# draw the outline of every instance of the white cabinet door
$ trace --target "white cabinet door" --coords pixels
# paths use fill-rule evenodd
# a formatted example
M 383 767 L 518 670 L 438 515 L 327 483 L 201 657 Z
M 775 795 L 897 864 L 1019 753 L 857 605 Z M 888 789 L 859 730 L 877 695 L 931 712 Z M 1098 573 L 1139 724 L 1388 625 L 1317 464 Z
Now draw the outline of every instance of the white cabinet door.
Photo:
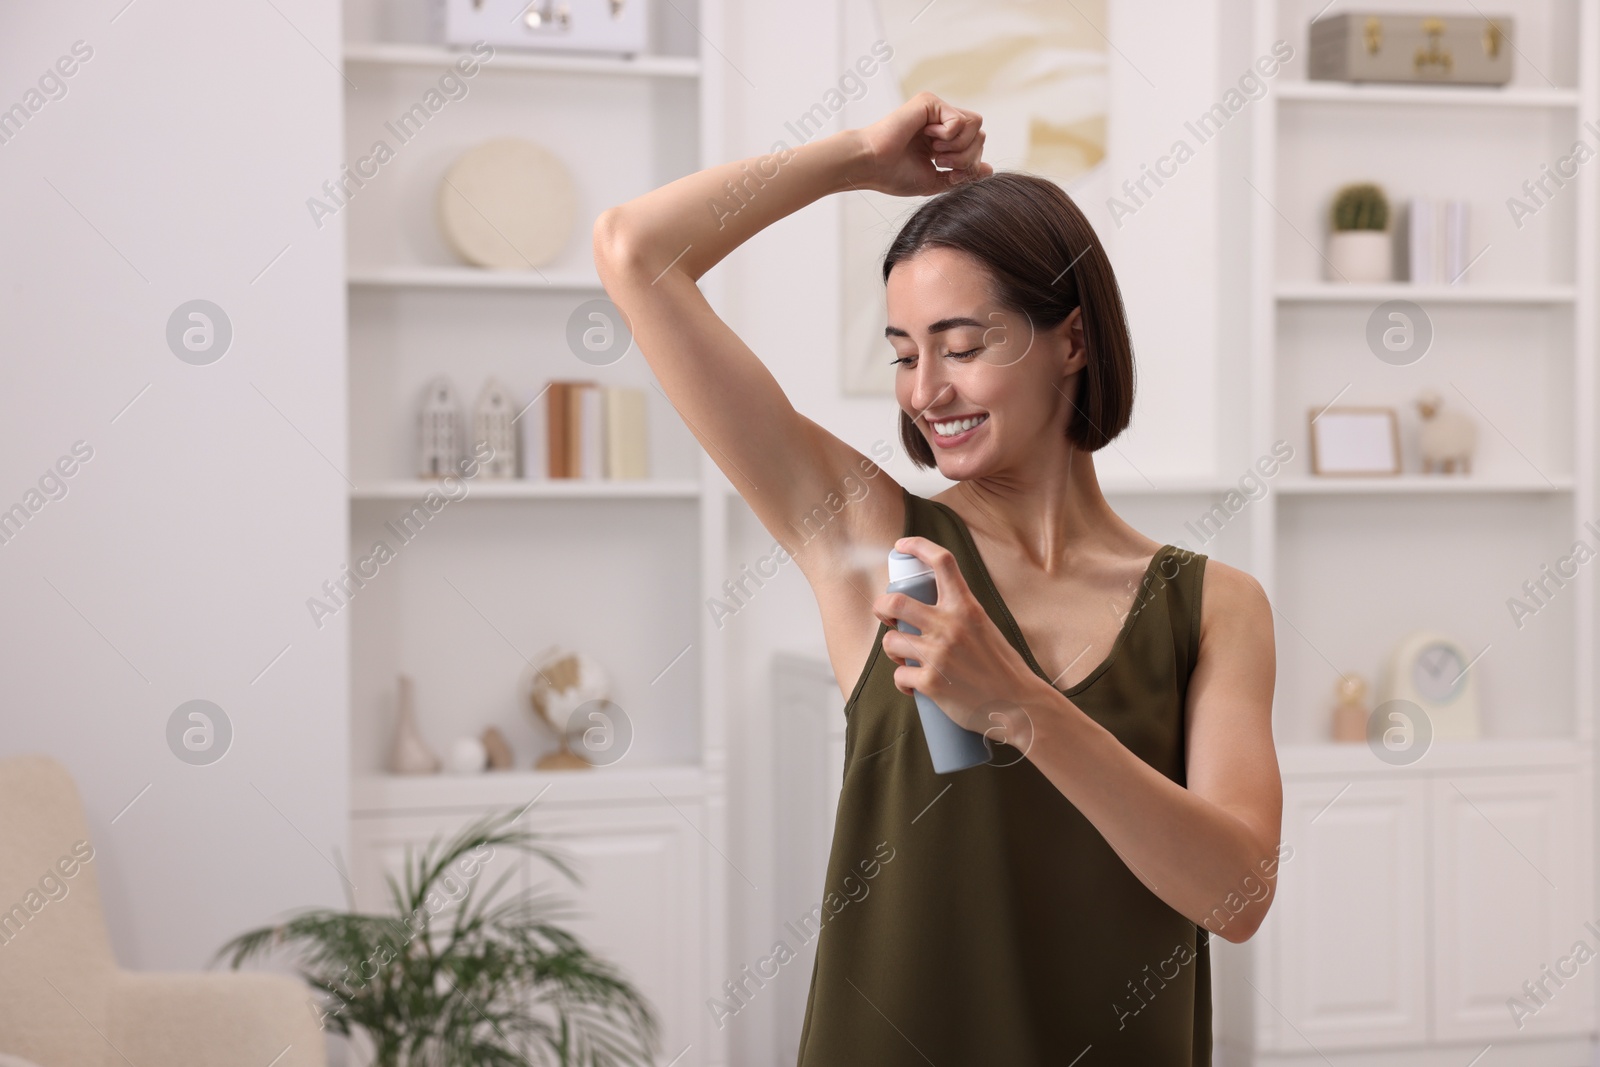
M 482 814 L 471 811 L 442 812 L 353 819 L 350 827 L 353 852 L 350 876 L 358 909 L 387 915 L 395 910 L 386 878 L 392 876 L 404 891 L 406 869 L 414 867 L 430 844 L 446 842 Z M 444 886 L 446 893 L 441 902 L 452 896 L 458 899 L 468 887 L 477 895 L 487 891 L 506 870 L 515 871 L 500 892 L 499 899 L 508 897 L 526 886 L 526 864 L 516 852 L 499 847 L 485 865 L 469 879 Z M 453 914 L 453 907 L 445 906 L 439 914 Z
M 1283 839 L 1294 851 L 1279 867 L 1276 897 L 1263 930 L 1269 962 L 1255 996 L 1258 1042 L 1270 1051 L 1309 1053 L 1371 1045 L 1422 1042 L 1427 1036 L 1425 962 L 1426 926 L 1424 905 L 1426 781 L 1340 781 L 1332 778 L 1285 782 Z
M 1593 1016 L 1593 973 L 1600 960 L 1580 964 L 1569 957 L 1576 942 L 1583 941 L 1591 952 L 1600 947 L 1600 939 L 1583 924 L 1591 918 L 1587 879 L 1579 860 L 1590 852 L 1575 774 L 1567 772 L 1441 776 L 1432 782 L 1435 825 L 1433 852 L 1437 912 L 1434 917 L 1436 1037 L 1442 1040 L 1538 1037 L 1588 1030 Z M 1514 1014 L 1508 1000 L 1514 999 L 1532 1012 Z
M 562 923 L 597 953 L 618 964 L 657 1010 L 662 1023 L 662 1063 L 674 1062 L 674 1067 L 698 1067 L 708 1062 L 710 1015 L 703 1002 L 712 982 L 706 972 L 705 941 L 705 841 L 695 827 L 705 825 L 704 805 L 698 800 L 676 799 L 671 804 L 618 806 L 567 813 L 533 807 L 529 825 L 562 853 L 583 881 L 577 888 L 540 860 L 532 865 L 532 880 L 573 901 L 579 914 Z
M 773 928 L 782 932 L 785 923 L 796 921 L 821 902 L 843 777 L 845 738 L 844 702 L 827 660 L 778 651 L 773 657 L 775 810 L 774 819 L 775 878 Z M 774 986 L 776 1049 L 769 1055 L 772 1062 L 792 1065 L 797 1055 L 815 957 L 815 942 L 784 935 L 796 957 L 785 965 L 787 975 Z
M 501 848 L 475 881 L 485 889 L 509 866 L 516 870 L 502 891 L 500 900 L 525 887 L 546 891 L 570 903 L 568 913 L 554 920 L 598 955 L 616 964 L 657 1010 L 662 1026 L 663 1064 L 692 1045 L 673 1067 L 694 1067 L 708 1062 L 710 1016 L 703 1004 L 703 991 L 711 987 L 704 948 L 708 917 L 704 912 L 705 843 L 696 828 L 705 818 L 702 800 L 682 797 L 650 803 L 633 802 L 565 808 L 557 804 L 535 804 L 520 821 L 567 861 L 582 882 L 576 886 L 544 861 Z M 400 872 L 407 846 L 415 853 L 434 836 L 453 834 L 477 816 L 472 810 L 447 811 L 352 819 L 353 869 L 357 901 L 364 910 L 389 911 L 383 874 Z

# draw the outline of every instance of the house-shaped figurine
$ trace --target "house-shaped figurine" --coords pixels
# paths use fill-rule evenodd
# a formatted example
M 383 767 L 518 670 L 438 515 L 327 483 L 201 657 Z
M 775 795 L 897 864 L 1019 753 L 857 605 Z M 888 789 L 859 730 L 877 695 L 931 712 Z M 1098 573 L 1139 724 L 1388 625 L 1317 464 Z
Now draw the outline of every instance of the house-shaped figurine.
M 438 478 L 457 473 L 455 465 L 462 445 L 462 432 L 460 407 L 454 387 L 446 377 L 440 376 L 429 383 L 420 403 L 418 427 L 418 476 L 424 478 Z
M 493 449 L 490 458 L 482 465 L 481 476 L 489 478 L 515 478 L 517 474 L 517 432 L 513 421 L 517 414 L 517 407 L 510 392 L 499 382 L 491 377 L 485 384 L 479 396 L 473 416 L 473 446 L 486 442 Z

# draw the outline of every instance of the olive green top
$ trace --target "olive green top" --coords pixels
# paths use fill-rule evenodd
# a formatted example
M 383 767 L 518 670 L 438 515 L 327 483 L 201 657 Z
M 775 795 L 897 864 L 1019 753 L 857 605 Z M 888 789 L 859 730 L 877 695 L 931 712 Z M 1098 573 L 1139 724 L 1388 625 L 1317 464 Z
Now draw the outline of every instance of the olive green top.
M 894 688 L 895 663 L 880 647 L 887 626 L 880 624 L 874 648 L 847 703 L 845 766 L 798 1060 L 799 1067 L 1071 1067 L 1210 1067 L 1212 1043 L 1208 933 L 1147 890 L 1096 829 L 1017 748 L 996 742 L 989 763 L 946 775 L 934 773 L 913 697 Z M 1200 594 L 1206 556 L 1165 544 L 1154 555 L 1107 658 L 1064 695 L 1141 758 L 1179 784 L 1185 784 L 1185 690 L 1198 654 Z M 905 536 L 922 535 L 952 551 L 975 597 L 1036 674 L 1046 679 L 991 579 L 967 527 L 952 508 L 906 491 Z

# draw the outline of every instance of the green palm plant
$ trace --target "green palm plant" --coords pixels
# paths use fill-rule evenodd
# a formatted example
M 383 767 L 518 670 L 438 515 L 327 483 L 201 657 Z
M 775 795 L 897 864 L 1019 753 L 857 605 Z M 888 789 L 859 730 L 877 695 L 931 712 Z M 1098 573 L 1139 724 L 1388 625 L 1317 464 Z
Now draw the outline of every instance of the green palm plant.
M 233 968 L 285 945 L 293 952 L 302 978 L 328 998 L 321 1025 L 346 1036 L 361 1030 L 374 1046 L 374 1067 L 475 1067 L 532 1063 L 579 1067 L 649 1064 L 659 1045 L 659 1024 L 653 1009 L 613 964 L 597 957 L 556 921 L 572 916 L 565 902 L 542 891 L 526 890 L 497 904 L 497 896 L 516 869 L 505 870 L 485 892 L 477 893 L 473 880 L 500 846 L 544 858 L 574 883 L 580 882 L 566 862 L 527 831 L 510 827 L 520 813 L 515 809 L 476 820 L 443 844 L 435 838 L 416 860 L 407 849 L 403 882 L 386 875 L 394 915 L 321 908 L 302 909 L 280 924 L 250 931 L 222 946 L 214 961 L 227 957 Z

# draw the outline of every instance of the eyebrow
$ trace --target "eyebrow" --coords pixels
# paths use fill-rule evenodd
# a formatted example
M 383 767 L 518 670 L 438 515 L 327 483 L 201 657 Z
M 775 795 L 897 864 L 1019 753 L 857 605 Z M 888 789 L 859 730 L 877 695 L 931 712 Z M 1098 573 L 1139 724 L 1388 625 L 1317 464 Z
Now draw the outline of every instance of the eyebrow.
M 936 334 L 952 328 L 966 326 L 981 327 L 985 324 L 969 317 L 962 316 L 940 319 L 930 325 L 928 332 Z M 885 330 L 885 337 L 910 337 L 906 331 L 890 324 Z

